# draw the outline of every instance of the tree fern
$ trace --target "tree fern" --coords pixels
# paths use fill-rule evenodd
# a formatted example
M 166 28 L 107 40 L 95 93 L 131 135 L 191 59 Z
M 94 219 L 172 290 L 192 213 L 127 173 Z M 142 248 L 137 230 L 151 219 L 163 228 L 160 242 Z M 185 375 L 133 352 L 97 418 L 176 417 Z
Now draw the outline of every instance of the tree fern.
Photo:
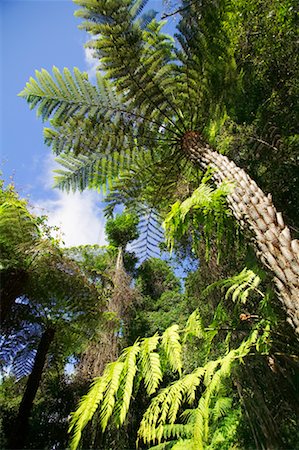
M 258 323 L 247 338 L 236 348 L 229 351 L 217 359 L 208 361 L 204 366 L 196 368 L 192 373 L 181 374 L 181 341 L 185 341 L 187 329 L 189 335 L 192 329 L 197 333 L 198 326 L 191 326 L 195 321 L 199 322 L 198 312 L 194 312 L 188 320 L 185 330 L 179 330 L 176 324 L 167 329 L 161 336 L 157 334 L 149 338 L 138 341 L 132 346 L 125 349 L 116 362 L 108 364 L 102 376 L 95 379 L 90 390 L 87 395 L 83 397 L 77 410 L 72 415 L 70 430 L 72 434 L 71 448 L 76 449 L 79 443 L 83 429 L 98 408 L 102 431 L 104 431 L 109 420 L 113 419 L 117 426 L 123 425 L 129 409 L 134 386 L 139 386 L 142 379 L 149 396 L 153 395 L 151 402 L 143 417 L 138 434 L 138 439 L 147 444 L 164 443 L 168 449 L 168 442 L 171 448 L 187 438 L 191 448 L 201 448 L 209 442 L 209 427 L 212 422 L 225 415 L 230 405 L 230 399 L 223 397 L 223 383 L 230 374 L 234 364 L 246 357 L 252 347 L 258 348 L 268 337 L 269 331 L 262 320 Z M 179 379 L 156 393 L 162 381 L 162 369 L 160 363 L 160 356 L 166 358 L 172 371 L 180 375 Z M 182 407 L 190 404 L 191 409 L 183 411 Z
M 299 332 L 299 311 L 296 299 L 298 295 L 298 241 L 292 240 L 290 231 L 272 202 L 245 172 L 225 156 L 211 149 L 203 136 L 215 118 L 227 116 L 236 117 L 236 122 L 242 122 L 242 115 L 238 114 L 238 99 L 242 89 L 242 72 L 236 63 L 235 56 L 242 47 L 241 41 L 236 45 L 236 32 L 240 23 L 240 16 L 234 5 L 230 10 L 225 2 L 209 2 L 204 6 L 199 2 L 184 3 L 178 27 L 177 46 L 172 39 L 162 33 L 162 23 L 148 17 L 143 19 L 139 15 L 146 2 L 129 0 L 124 3 L 117 0 L 79 1 L 75 2 L 83 7 L 80 16 L 87 20 L 81 26 L 97 37 L 90 44 L 99 60 L 99 68 L 106 76 L 97 75 L 97 86 L 92 86 L 84 75 L 75 68 L 73 76 L 66 68 L 63 75 L 54 72 L 55 82 L 45 70 L 36 73 L 37 81 L 31 79 L 21 95 L 27 99 L 32 108 L 37 107 L 38 113 L 45 119 L 54 118 L 53 127 L 57 127 L 75 117 L 92 119 L 101 124 L 102 135 L 114 133 L 119 137 L 117 152 L 128 151 L 131 142 L 135 139 L 136 151 L 154 153 L 169 147 L 181 162 L 188 160 L 203 170 L 211 166 L 213 170 L 212 178 L 217 186 L 227 183 L 232 184 L 232 191 L 226 195 L 228 207 L 222 204 L 213 217 L 221 222 L 224 212 L 230 211 L 253 241 L 259 258 L 272 272 L 280 298 L 292 325 Z M 219 241 L 229 236 L 228 227 L 216 226 L 205 208 L 203 212 L 205 236 L 213 229 Z M 108 139 L 105 144 L 109 152 L 113 147 Z M 264 105 L 271 99 L 269 95 L 265 94 Z M 210 242 L 207 238 L 207 255 L 209 251 Z M 253 120 L 250 114 L 246 120 Z M 84 144 L 82 152 L 87 152 Z

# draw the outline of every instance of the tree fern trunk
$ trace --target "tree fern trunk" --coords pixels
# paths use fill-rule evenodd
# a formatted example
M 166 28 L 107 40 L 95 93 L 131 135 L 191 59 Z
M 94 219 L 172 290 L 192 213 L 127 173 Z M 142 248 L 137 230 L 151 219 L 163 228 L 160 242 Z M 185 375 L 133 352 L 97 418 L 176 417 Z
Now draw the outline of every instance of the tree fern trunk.
M 13 306 L 16 299 L 24 293 L 24 286 L 28 278 L 28 273 L 21 269 L 9 269 L 2 272 L 0 277 L 1 281 L 0 292 L 0 325 L 10 316 L 11 310 Z
M 25 444 L 28 432 L 28 424 L 33 404 L 41 379 L 44 366 L 50 345 L 54 339 L 55 329 L 49 327 L 44 332 L 39 343 L 32 371 L 28 378 L 25 390 L 19 409 L 15 423 L 15 427 L 12 433 L 8 447 L 10 449 L 23 449 Z
M 244 171 L 226 157 L 213 150 L 204 142 L 199 133 L 195 132 L 187 132 L 182 141 L 182 148 L 191 160 L 205 170 L 208 166 L 214 168 L 213 179 L 217 185 L 226 180 L 233 183 L 234 187 L 233 192 L 227 197 L 228 203 L 234 215 L 244 229 L 251 232 L 257 255 L 264 265 L 273 273 L 278 295 L 287 313 L 287 320 L 299 335 L 299 240 L 292 240 L 289 228 L 284 223 L 281 213 L 276 211 L 270 195 L 266 196 L 253 180 Z

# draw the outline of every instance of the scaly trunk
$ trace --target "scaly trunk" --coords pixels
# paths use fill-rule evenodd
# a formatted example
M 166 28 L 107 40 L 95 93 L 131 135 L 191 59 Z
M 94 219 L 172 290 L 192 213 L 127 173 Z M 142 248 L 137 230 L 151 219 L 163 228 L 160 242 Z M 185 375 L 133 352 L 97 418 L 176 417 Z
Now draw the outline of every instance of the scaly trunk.
M 276 211 L 270 195 L 266 196 L 253 180 L 244 171 L 226 157 L 211 149 L 202 139 L 200 133 L 191 131 L 185 134 L 182 141 L 182 148 L 189 158 L 205 170 L 209 166 L 214 169 L 213 179 L 217 185 L 225 181 L 232 182 L 234 187 L 232 192 L 227 198 L 228 203 L 234 215 L 245 231 L 251 232 L 257 255 L 264 265 L 273 273 L 278 295 L 287 313 L 287 320 L 299 335 L 299 240 L 292 240 L 289 228 L 284 223 L 281 213 Z
M 34 401 L 41 379 L 43 370 L 50 345 L 54 338 L 55 332 L 54 328 L 49 327 L 44 332 L 39 343 L 32 371 L 28 378 L 25 391 L 20 406 L 8 448 L 11 449 L 23 449 L 26 440 L 28 429 L 29 419 Z

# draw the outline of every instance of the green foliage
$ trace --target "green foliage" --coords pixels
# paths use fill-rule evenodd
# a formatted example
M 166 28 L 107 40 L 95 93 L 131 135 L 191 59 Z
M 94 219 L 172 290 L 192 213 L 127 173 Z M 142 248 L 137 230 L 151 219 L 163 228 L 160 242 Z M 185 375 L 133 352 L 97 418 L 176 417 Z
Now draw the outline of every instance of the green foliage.
M 105 229 L 109 243 L 116 247 L 120 247 L 125 248 L 128 243 L 138 238 L 139 236 L 137 227 L 139 222 L 137 215 L 127 213 L 118 214 L 113 218 L 107 220 L 106 224 Z
M 194 249 L 196 249 L 196 244 L 200 236 L 199 225 L 202 225 L 202 230 L 206 245 L 206 256 L 208 259 L 210 250 L 212 238 L 215 237 L 217 245 L 221 247 L 221 243 L 228 234 L 228 227 L 231 228 L 230 217 L 231 219 L 231 211 L 227 208 L 225 200 L 227 196 L 231 192 L 232 186 L 225 183 L 214 189 L 203 180 L 202 184 L 193 192 L 191 196 L 182 202 L 178 201 L 172 205 L 171 210 L 166 217 L 163 226 L 165 228 L 166 240 L 171 251 L 174 246 L 175 240 L 179 240 L 188 233 L 192 234 Z
M 274 126 L 286 142 L 293 143 L 288 147 L 293 161 L 296 156 L 295 132 L 299 114 L 294 106 L 298 103 L 298 54 L 296 47 L 297 26 L 296 0 L 289 0 L 282 5 L 278 0 L 250 0 L 193 2 L 183 1 L 178 24 L 176 41 L 163 33 L 163 23 L 156 20 L 152 11 L 142 15 L 146 1 L 95 1 L 75 0 L 82 8 L 75 14 L 83 20 L 80 26 L 94 37 L 87 45 L 99 61 L 97 86 L 93 86 L 87 81 L 87 77 L 76 69 L 73 76 L 66 68 L 62 75 L 55 67 L 53 79 L 45 70 L 36 73 L 36 80 L 31 79 L 21 94 L 45 118 L 53 117 L 52 128 L 45 131 L 45 139 L 61 157 L 60 162 L 65 168 L 59 176 L 59 185 L 64 188 L 82 189 L 88 186 L 99 188 L 104 184 L 111 188 L 118 175 L 133 178 L 128 170 L 140 155 L 148 160 L 154 155 L 166 155 L 159 165 L 159 172 L 169 168 L 170 178 L 175 181 L 173 174 L 179 174 L 187 160 L 181 150 L 181 140 L 186 130 L 203 130 L 212 143 L 248 167 L 258 180 L 274 193 L 277 182 L 280 187 L 278 197 L 281 206 L 293 217 L 297 202 L 296 175 L 295 164 L 288 161 L 287 152 L 272 144 L 272 138 L 265 135 L 264 129 Z M 155 176 L 154 184 L 156 196 L 169 183 L 166 176 L 162 185 Z M 251 124 L 253 132 L 244 142 L 244 132 Z M 272 182 L 266 175 L 269 166 L 275 175 Z M 264 152 L 256 151 L 257 143 L 264 143 Z M 278 158 L 283 164 L 276 164 Z M 285 117 L 290 120 L 285 125 Z
M 82 431 L 95 412 L 99 408 L 99 414 L 102 431 L 104 431 L 111 417 L 118 427 L 123 424 L 128 411 L 134 386 L 139 386 L 142 379 L 149 396 L 156 393 L 162 381 L 162 366 L 160 362 L 160 353 L 167 361 L 172 371 L 181 375 L 179 379 L 157 393 L 153 398 L 141 422 L 139 432 L 139 438 L 148 444 L 167 439 L 175 438 L 174 445 L 176 440 L 183 436 L 188 436 L 190 443 L 197 448 L 201 448 L 209 442 L 209 423 L 225 415 L 231 404 L 231 400 L 218 395 L 222 394 L 224 381 L 230 375 L 233 365 L 239 360 L 243 360 L 251 350 L 254 345 L 256 347 L 267 338 L 262 324 L 258 324 L 249 335 L 237 348 L 228 351 L 217 359 L 208 361 L 203 367 L 196 368 L 192 373 L 182 374 L 182 343 L 191 335 L 202 337 L 202 326 L 198 313 L 194 312 L 189 319 L 185 330 L 179 330 L 178 326 L 174 325 L 169 328 L 161 335 L 157 334 L 140 342 L 136 341 L 133 346 L 125 349 L 117 361 L 108 364 L 102 376 L 95 379 L 89 392 L 82 400 L 77 411 L 73 413 L 70 429 L 73 433 L 71 448 L 76 449 L 80 441 Z M 185 423 L 177 423 L 182 406 L 188 404 L 193 408 L 184 412 Z M 197 394 L 200 386 L 201 395 L 199 399 Z
M 224 290 L 226 290 L 225 298 L 232 297 L 233 302 L 238 301 L 242 303 L 246 303 L 249 295 L 252 291 L 257 291 L 263 298 L 264 294 L 257 289 L 261 281 L 262 272 L 257 270 L 259 269 L 252 270 L 248 268 L 244 268 L 240 273 L 230 278 L 224 280 L 218 281 L 210 285 L 206 290 L 207 292 L 216 287 L 220 287 Z
M 165 291 L 177 291 L 180 289 L 180 285 L 179 281 L 175 276 L 172 271 L 167 262 L 157 258 L 150 258 L 142 263 L 138 269 L 137 284 L 142 294 L 149 297 L 154 300 L 158 300 Z
M 196 312 L 191 316 L 184 332 L 174 327 L 163 337 L 157 335 L 135 344 L 122 358 L 109 366 L 86 397 L 86 411 L 83 402 L 72 420 L 75 428 L 74 447 L 78 444 L 81 432 L 99 404 L 101 425 L 105 430 L 111 413 L 118 425 L 124 422 L 135 387 L 140 383 L 154 396 L 166 366 L 168 377 L 171 369 L 182 370 L 182 376 L 155 396 L 156 408 L 145 414 L 139 438 L 150 444 L 161 441 L 155 448 L 234 448 L 238 422 L 243 420 L 235 397 L 226 384 L 235 362 L 246 356 L 252 344 L 260 358 L 246 358 L 244 373 L 248 372 L 243 395 L 254 419 L 253 429 L 268 430 L 258 439 L 262 447 L 275 448 L 268 422 L 263 422 L 258 413 L 272 410 L 275 417 L 281 416 L 272 406 L 279 402 L 268 394 L 264 408 L 257 387 L 261 382 L 275 380 L 280 387 L 284 374 L 296 372 L 297 360 L 289 356 L 292 341 L 283 326 L 278 334 L 275 325 L 279 322 L 269 300 L 275 305 L 275 300 L 257 290 L 261 274 L 235 263 L 230 244 L 237 236 L 225 200 L 232 187 L 225 184 L 216 189 L 211 187 L 198 171 L 192 169 L 181 144 L 186 130 L 200 131 L 219 150 L 226 153 L 249 172 L 265 191 L 273 193 L 274 200 L 297 227 L 298 213 L 297 134 L 298 114 L 298 17 L 296 0 L 182 1 L 176 41 L 162 32 L 163 22 L 156 22 L 153 12 L 140 16 L 147 2 L 140 0 L 75 0 L 82 8 L 75 14 L 83 20 L 81 27 L 95 37 L 87 45 L 100 61 L 96 87 L 89 84 L 87 75 L 75 69 L 73 76 L 66 68 L 62 74 L 54 68 L 52 77 L 44 70 L 36 73 L 36 80 L 31 79 L 21 94 L 45 121 L 50 119 L 51 128 L 45 128 L 45 139 L 57 155 L 62 168 L 58 173 L 57 185 L 63 189 L 108 188 L 108 211 L 110 215 L 118 204 L 137 209 L 138 215 L 154 217 L 147 233 L 145 255 L 155 250 L 160 221 L 156 218 L 165 215 L 170 203 L 174 204 L 165 222 L 169 242 L 173 248 L 183 243 L 188 250 L 191 234 L 193 247 L 197 252 L 202 235 L 206 243 L 206 254 L 213 263 L 213 241 L 217 241 L 219 253 L 226 254 L 225 269 L 210 265 L 202 274 L 201 284 L 206 287 L 209 269 L 227 280 L 213 286 L 228 289 L 224 301 L 220 302 L 214 290 L 213 301 L 200 302 L 200 311 L 205 313 L 202 320 Z M 183 303 L 201 300 L 201 286 L 193 287 L 193 298 L 186 299 L 171 276 L 169 285 L 163 274 L 161 282 L 152 270 L 144 270 L 144 279 L 138 282 L 144 295 L 145 312 L 148 316 L 148 331 L 163 330 L 173 316 L 184 317 Z M 192 345 L 183 364 L 172 352 L 180 353 L 181 345 Z M 245 306 L 258 316 L 240 323 L 240 314 Z M 269 368 L 271 359 L 263 358 L 272 350 L 281 359 Z M 276 396 L 286 405 L 284 395 L 276 390 Z M 229 411 L 228 395 L 232 398 L 234 411 Z M 192 398 L 191 410 L 182 411 Z M 250 384 L 249 379 L 257 377 L 260 382 Z M 100 270 L 94 270 L 92 276 L 99 277 Z M 210 316 L 212 320 L 207 330 L 205 325 Z M 263 395 L 272 389 L 265 385 Z M 104 257 L 100 265 L 108 263 Z M 284 427 L 292 431 L 292 424 Z M 256 297 L 262 299 L 257 306 Z
M 100 408 L 100 419 L 103 432 L 113 412 L 113 418 L 118 426 L 122 425 L 126 417 L 131 399 L 133 388 L 133 383 L 138 369 L 138 377 L 144 380 L 144 384 L 148 395 L 153 394 L 157 389 L 162 379 L 161 367 L 159 353 L 155 350 L 162 339 L 165 352 L 170 358 L 169 362 L 172 366 L 175 365 L 177 370 L 180 366 L 181 350 L 177 342 L 178 336 L 175 329 L 168 329 L 166 337 L 157 335 L 144 339 L 140 342 L 136 341 L 133 346 L 125 349 L 117 361 L 107 365 L 102 376 L 95 379 L 92 386 L 87 395 L 83 397 L 78 409 L 73 413 L 70 431 L 73 431 L 73 438 L 71 444 L 71 448 L 75 449 L 78 445 L 81 437 L 82 430 L 91 419 L 97 408 Z
M 27 202 L 24 200 L 19 199 L 18 195 L 12 185 L 10 185 L 5 188 L 1 185 L 0 196 L 0 235 L 1 257 L 1 270 L 2 270 L 21 265 L 26 265 L 25 258 L 26 246 L 31 245 L 41 237 L 41 231 L 38 223 L 38 219 L 29 212 Z

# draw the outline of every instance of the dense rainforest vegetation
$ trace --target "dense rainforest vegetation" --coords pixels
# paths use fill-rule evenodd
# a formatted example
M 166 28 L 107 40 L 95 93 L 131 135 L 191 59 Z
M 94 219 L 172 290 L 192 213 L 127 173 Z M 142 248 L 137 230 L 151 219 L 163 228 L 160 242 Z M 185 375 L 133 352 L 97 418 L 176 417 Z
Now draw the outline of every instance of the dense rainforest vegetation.
M 162 19 L 141 0 L 76 0 L 81 28 L 92 35 L 87 45 L 98 59 L 97 84 L 92 84 L 84 71 L 53 68 L 53 76 L 42 68 L 20 94 L 48 125 L 44 130 L 44 140 L 52 149 L 61 168 L 56 171 L 56 186 L 66 191 L 92 189 L 105 193 L 106 235 L 108 246 L 63 247 L 44 217 L 36 217 L 11 185 L 1 184 L 0 203 L 1 295 L 1 447 L 11 449 L 220 449 L 299 449 L 299 151 L 299 35 L 298 2 L 294 0 L 187 0 L 161 3 Z M 172 36 L 165 34 L 162 27 L 175 17 L 176 28 Z

